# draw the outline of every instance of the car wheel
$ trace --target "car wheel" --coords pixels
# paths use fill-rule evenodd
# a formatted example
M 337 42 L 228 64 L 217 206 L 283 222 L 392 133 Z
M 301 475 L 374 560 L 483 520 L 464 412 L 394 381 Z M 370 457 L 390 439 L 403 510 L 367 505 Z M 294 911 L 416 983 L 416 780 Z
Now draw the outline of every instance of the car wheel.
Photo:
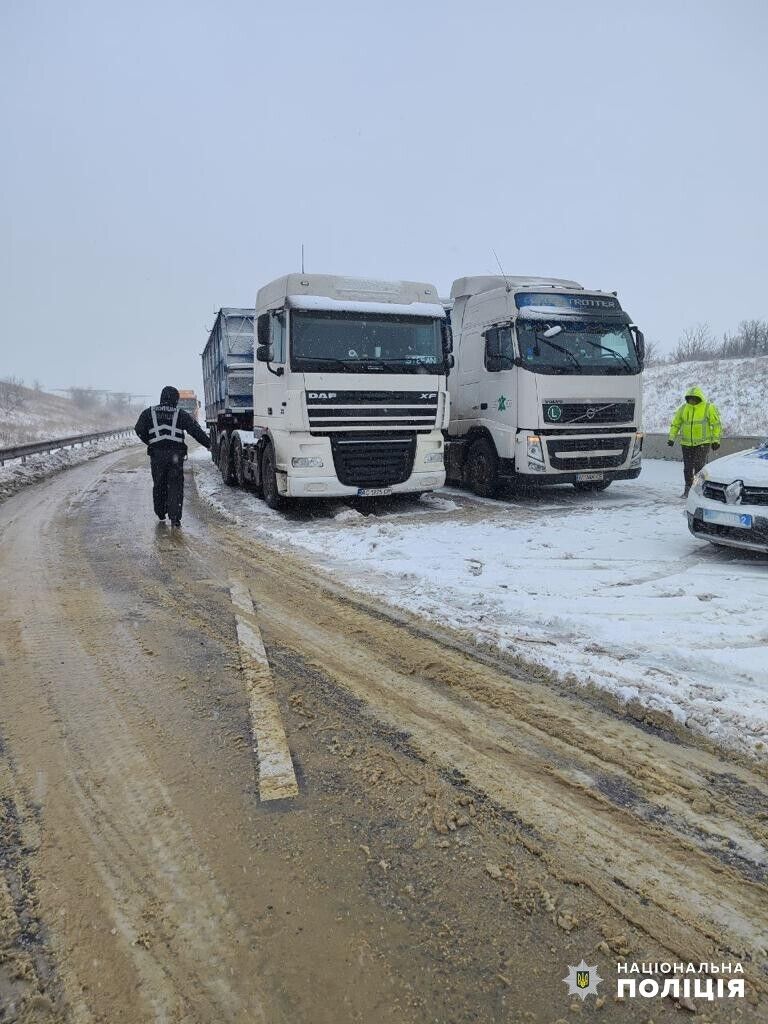
M 480 437 L 472 443 L 467 454 L 465 466 L 465 481 L 476 495 L 486 497 L 493 497 L 499 490 L 498 470 L 498 457 L 491 441 L 485 437 Z

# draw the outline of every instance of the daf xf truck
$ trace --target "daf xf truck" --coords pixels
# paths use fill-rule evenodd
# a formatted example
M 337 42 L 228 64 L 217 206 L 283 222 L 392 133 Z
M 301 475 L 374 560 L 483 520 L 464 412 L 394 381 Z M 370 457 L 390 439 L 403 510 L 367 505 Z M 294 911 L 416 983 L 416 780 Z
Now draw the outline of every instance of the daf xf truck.
M 254 315 L 252 397 L 247 408 L 236 376 L 245 366 L 237 359 L 228 384 L 215 382 L 214 363 L 223 371 L 228 360 L 214 328 L 203 356 L 207 417 L 209 392 L 223 394 L 228 387 L 241 392 L 237 401 L 225 399 L 211 406 L 212 449 L 225 481 L 254 489 L 274 509 L 294 498 L 417 494 L 438 488 L 444 484 L 444 432 L 450 420 L 446 377 L 453 358 L 449 322 L 434 286 L 425 283 L 369 280 L 314 274 L 287 274 L 259 290 Z
M 615 480 L 636 478 L 641 471 L 641 378 L 644 356 L 644 337 L 621 306 L 615 293 L 586 290 L 575 281 L 533 277 L 484 276 L 456 279 L 446 306 L 450 313 L 455 347 L 455 366 L 449 378 L 451 413 L 447 434 L 446 465 L 448 479 L 465 483 L 478 495 L 493 496 L 503 484 L 530 486 L 568 482 L 580 490 L 604 490 Z

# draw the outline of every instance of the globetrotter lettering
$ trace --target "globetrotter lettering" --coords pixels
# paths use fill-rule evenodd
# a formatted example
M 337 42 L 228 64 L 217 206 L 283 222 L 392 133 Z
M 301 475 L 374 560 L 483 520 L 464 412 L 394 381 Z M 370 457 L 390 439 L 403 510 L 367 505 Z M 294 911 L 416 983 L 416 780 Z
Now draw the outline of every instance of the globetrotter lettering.
M 743 975 L 744 969 L 742 963 L 681 962 L 627 963 L 617 963 L 617 974 L 622 975 L 662 975 L 661 979 L 654 977 L 619 977 L 617 984 L 617 998 L 647 998 L 664 997 L 706 1000 L 745 998 L 745 978 L 722 977 L 725 975 Z

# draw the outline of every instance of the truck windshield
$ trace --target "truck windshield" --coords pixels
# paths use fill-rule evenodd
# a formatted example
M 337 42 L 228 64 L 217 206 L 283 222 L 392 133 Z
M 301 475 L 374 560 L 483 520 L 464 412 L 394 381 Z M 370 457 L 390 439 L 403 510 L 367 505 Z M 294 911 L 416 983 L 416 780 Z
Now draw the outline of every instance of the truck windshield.
M 595 322 L 573 321 L 569 322 L 555 321 L 540 322 L 518 320 L 517 334 L 523 366 L 534 372 L 549 374 L 609 375 L 634 374 L 641 372 L 631 332 L 627 326 Z M 563 329 L 551 338 L 545 338 L 542 333 L 555 325 Z
M 336 312 L 292 310 L 291 315 L 290 341 L 292 370 L 358 373 L 392 372 L 397 373 L 443 373 L 444 367 L 440 322 L 433 318 Z

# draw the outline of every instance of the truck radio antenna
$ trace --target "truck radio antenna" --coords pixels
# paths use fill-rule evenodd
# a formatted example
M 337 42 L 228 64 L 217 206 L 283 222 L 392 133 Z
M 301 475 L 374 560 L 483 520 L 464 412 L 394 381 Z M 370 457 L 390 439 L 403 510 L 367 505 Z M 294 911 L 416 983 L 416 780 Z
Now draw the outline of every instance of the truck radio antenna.
M 301 270 L 302 276 L 305 272 L 304 259 L 304 245 L 302 242 L 301 247 Z
M 492 249 L 493 254 L 499 267 L 502 276 L 503 276 L 506 283 L 506 290 L 509 294 L 512 290 L 511 284 L 504 271 L 499 258 L 495 250 L 496 249 Z

